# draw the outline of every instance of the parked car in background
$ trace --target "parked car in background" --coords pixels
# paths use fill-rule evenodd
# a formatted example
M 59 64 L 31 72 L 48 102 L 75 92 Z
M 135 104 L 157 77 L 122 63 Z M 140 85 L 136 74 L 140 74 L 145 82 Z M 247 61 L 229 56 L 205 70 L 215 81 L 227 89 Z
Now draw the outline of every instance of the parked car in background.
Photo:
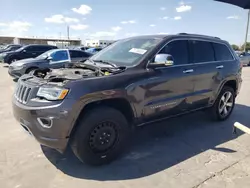
M 85 51 L 87 50 L 91 47 L 82 46 L 74 48 L 80 50 Z
M 50 45 L 27 45 L 20 48 L 18 50 L 4 53 L 0 54 L 0 60 L 1 58 L 4 63 L 10 64 L 18 60 L 20 60 L 30 58 L 34 58 L 42 54 L 43 53 L 52 49 L 58 49 L 58 47 Z
M 239 53 L 239 55 L 238 55 L 240 59 L 240 61 L 243 65 L 244 66 L 249 66 L 250 64 L 250 53 L 246 52 L 241 52 L 243 53 Z
M 92 54 L 95 54 L 103 49 L 104 48 L 98 47 L 94 47 L 96 48 L 90 48 L 84 51 Z
M 89 58 L 92 54 L 78 50 L 59 49 L 55 49 L 46 52 L 35 58 L 32 58 L 20 60 L 12 63 L 9 67 L 9 73 L 12 77 L 17 78 L 34 70 L 39 69 L 54 68 L 54 69 L 58 68 L 69 67 L 75 64 L 76 63 L 81 62 Z
M 18 45 L 12 44 L 10 45 L 6 45 L 4 48 L 0 49 L 0 53 L 8 52 L 17 50 L 22 47 L 22 45 Z

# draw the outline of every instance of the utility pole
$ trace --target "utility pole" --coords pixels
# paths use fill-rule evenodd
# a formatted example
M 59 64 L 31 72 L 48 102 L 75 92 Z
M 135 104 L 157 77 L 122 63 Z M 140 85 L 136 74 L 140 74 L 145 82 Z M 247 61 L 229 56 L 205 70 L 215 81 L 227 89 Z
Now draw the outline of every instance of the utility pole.
M 250 10 L 248 10 L 248 15 L 247 24 L 246 33 L 244 47 L 244 52 L 246 52 L 247 40 L 248 36 L 249 24 L 250 14 Z
M 69 26 L 67 26 L 67 31 L 68 41 L 70 39 L 70 35 Z

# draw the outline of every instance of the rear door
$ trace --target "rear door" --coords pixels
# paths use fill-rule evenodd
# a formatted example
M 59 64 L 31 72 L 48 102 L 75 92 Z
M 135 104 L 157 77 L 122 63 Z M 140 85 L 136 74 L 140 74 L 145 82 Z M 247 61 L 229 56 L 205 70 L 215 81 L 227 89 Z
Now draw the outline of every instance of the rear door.
M 69 50 L 70 55 L 71 59 L 71 63 L 75 63 L 86 60 L 87 59 L 91 56 L 90 54 L 82 51 L 73 50 Z
M 215 99 L 215 92 L 219 86 L 221 82 L 221 75 L 219 72 L 220 68 L 223 68 L 223 63 L 222 63 L 216 59 L 216 49 L 214 49 L 214 43 L 213 43 L 209 41 L 203 41 L 196 39 L 198 40 L 194 40 L 190 41 L 190 47 L 192 51 L 193 61 L 195 65 L 195 71 L 194 75 L 195 81 L 194 94 L 192 98 L 191 97 L 191 101 L 193 104 L 193 108 L 196 109 L 205 107 L 213 103 Z
M 220 83 L 226 79 L 227 78 L 234 77 L 235 72 L 238 68 L 238 64 L 235 62 L 235 58 L 232 53 L 232 52 L 226 44 L 220 43 L 213 43 L 214 48 L 215 52 L 216 60 L 217 61 L 214 67 L 217 71 L 217 82 L 221 82 Z M 221 85 L 217 85 L 217 92 L 220 86 Z M 216 93 L 213 97 L 215 98 L 217 93 L 216 91 Z
M 53 58 L 50 61 L 50 68 L 62 68 L 67 66 L 67 64 L 69 64 L 71 60 L 70 61 L 70 56 L 68 50 L 57 50 L 50 55 Z

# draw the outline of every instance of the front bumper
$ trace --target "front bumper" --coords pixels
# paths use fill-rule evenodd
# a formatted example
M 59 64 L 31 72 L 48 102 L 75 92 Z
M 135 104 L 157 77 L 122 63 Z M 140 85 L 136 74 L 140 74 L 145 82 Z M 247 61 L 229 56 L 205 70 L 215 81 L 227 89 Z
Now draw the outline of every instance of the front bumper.
M 64 152 L 67 146 L 69 138 L 70 129 L 74 119 L 69 112 L 69 108 L 72 104 L 72 100 L 65 101 L 60 104 L 51 106 L 41 107 L 29 107 L 17 101 L 14 96 L 12 102 L 13 109 L 13 113 L 15 118 L 21 125 L 24 129 L 34 136 L 37 141 L 41 144 L 57 150 L 62 153 Z M 43 127 L 41 123 L 41 119 L 46 119 L 51 119 L 51 127 Z
M 0 53 L 0 63 L 4 63 L 4 58 L 3 55 L 2 57 Z
M 8 74 L 14 78 L 20 78 L 22 75 L 22 71 L 13 69 L 10 67 L 9 66 L 8 73 Z

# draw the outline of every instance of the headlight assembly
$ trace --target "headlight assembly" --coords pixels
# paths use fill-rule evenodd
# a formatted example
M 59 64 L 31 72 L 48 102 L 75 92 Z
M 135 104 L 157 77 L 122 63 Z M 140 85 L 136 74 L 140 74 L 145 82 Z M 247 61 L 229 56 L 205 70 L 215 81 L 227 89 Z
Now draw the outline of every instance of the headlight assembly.
M 42 87 L 40 88 L 39 89 L 37 93 L 37 97 L 41 97 L 46 99 L 49 100 L 63 100 L 66 96 L 67 95 L 69 90 L 68 89 L 60 88 L 55 88 L 57 87 L 51 88 Z

